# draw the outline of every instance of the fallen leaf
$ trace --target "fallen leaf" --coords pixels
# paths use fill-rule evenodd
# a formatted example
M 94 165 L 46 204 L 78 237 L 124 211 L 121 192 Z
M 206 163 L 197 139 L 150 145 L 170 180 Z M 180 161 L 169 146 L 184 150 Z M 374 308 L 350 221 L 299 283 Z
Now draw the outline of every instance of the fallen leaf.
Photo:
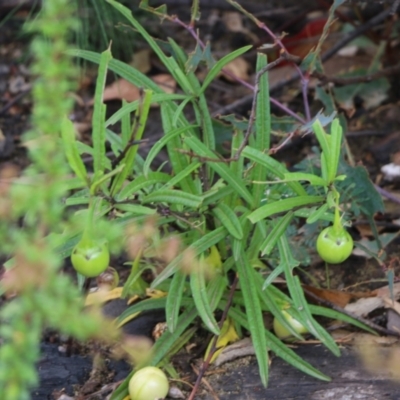
M 228 80 L 232 82 L 236 82 L 236 78 L 247 81 L 249 78 L 248 69 L 249 71 L 249 65 L 247 61 L 242 57 L 237 57 L 226 65 L 224 68 L 224 71 L 227 71 L 229 74 L 223 72 L 223 76 Z M 234 77 L 231 76 L 234 75 Z
M 140 89 L 134 85 L 130 82 L 124 79 L 119 79 L 110 85 L 106 87 L 103 93 L 103 100 L 104 102 L 112 100 L 124 100 L 128 102 L 132 102 L 140 98 Z M 168 74 L 158 74 L 160 75 L 153 76 L 152 79 L 161 89 L 167 93 L 173 93 L 176 88 L 176 83 L 172 76 Z M 94 99 L 91 99 L 88 104 L 93 106 L 94 102 Z
M 152 51 L 150 48 L 146 48 L 135 52 L 133 56 L 132 60 L 129 64 L 136 69 L 141 72 L 145 74 L 150 71 L 151 67 L 151 65 L 150 56 Z
M 343 308 L 355 297 L 360 297 L 351 294 L 351 293 L 344 292 L 336 290 L 321 289 L 307 285 L 303 285 L 304 289 L 314 294 L 321 299 L 329 301 L 331 303 Z

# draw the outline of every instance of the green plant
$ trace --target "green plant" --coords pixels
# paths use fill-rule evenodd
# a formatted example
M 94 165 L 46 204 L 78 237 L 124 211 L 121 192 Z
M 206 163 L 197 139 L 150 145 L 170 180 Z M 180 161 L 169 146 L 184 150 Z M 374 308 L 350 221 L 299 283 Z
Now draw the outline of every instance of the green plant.
M 158 368 L 154 367 L 146 367 L 137 371 L 132 377 L 129 382 L 129 393 L 131 400 L 138 400 L 159 399 L 164 398 L 168 395 L 169 385 L 168 380 L 166 376 L 163 371 Z
M 252 113 L 247 124 L 232 124 L 231 155 L 227 160 L 216 156 L 216 120 L 210 115 L 205 94 L 208 86 L 229 61 L 249 50 L 248 46 L 230 53 L 218 61 L 214 60 L 206 47 L 195 57 L 189 57 L 173 39 L 169 38 L 169 55 L 165 54 L 158 44 L 124 6 L 112 0 L 110 2 L 144 38 L 180 86 L 182 94 L 166 94 L 147 77 L 135 69 L 111 58 L 109 50 L 101 55 L 79 49 L 69 53 L 100 64 L 98 82 L 104 81 L 106 67 L 144 90 L 140 100 L 124 105 L 104 123 L 94 117 L 93 123 L 103 124 L 101 129 L 93 129 L 93 148 L 84 147 L 70 135 L 68 146 L 76 156 L 68 158 L 72 168 L 77 172 L 81 152 L 92 153 L 100 184 L 82 174 L 81 184 L 87 188 L 78 198 L 75 194 L 72 201 L 87 205 L 92 195 L 101 201 L 102 216 L 112 212 L 118 216 L 115 223 L 129 224 L 134 233 L 128 234 L 127 242 L 135 243 L 131 274 L 124 288 L 125 296 L 131 291 L 143 295 L 141 272 L 151 268 L 155 274 L 151 286 L 169 293 L 166 297 L 146 299 L 128 308 L 117 320 L 120 324 L 146 309 L 165 308 L 168 329 L 155 344 L 150 366 L 163 365 L 194 333 L 190 325 L 199 317 L 207 329 L 215 335 L 220 335 L 223 320 L 217 321 L 216 313 L 219 309 L 233 320 L 238 331 L 243 328 L 251 333 L 262 381 L 266 385 L 268 378 L 268 360 L 265 349 L 269 348 L 292 365 L 313 376 L 325 380 L 330 379 L 299 357 L 263 326 L 262 312 L 270 312 L 294 337 L 301 337 L 286 320 L 281 310 L 282 305 L 289 304 L 294 318 L 338 356 L 340 351 L 333 339 L 314 318 L 313 314 L 342 319 L 361 327 L 367 328 L 353 319 L 330 310 L 309 305 L 305 299 L 298 277 L 292 273 L 299 263 L 292 254 L 286 231 L 295 218 L 307 218 L 307 222 L 335 219 L 329 208 L 336 208 L 337 190 L 334 185 L 346 177 L 337 174 L 342 143 L 342 131 L 339 120 L 319 115 L 303 127 L 305 132 L 314 130 L 321 147 L 321 175 L 301 172 L 292 173 L 269 155 L 271 124 L 267 75 L 268 65 L 265 55 L 258 53 L 256 83 Z M 152 103 L 158 103 L 165 136 L 154 145 L 144 160 L 137 153 L 137 142 L 141 140 L 145 127 L 149 108 Z M 172 230 L 185 249 L 171 257 L 164 257 L 165 267 L 156 270 L 147 262 L 159 251 L 165 237 L 162 233 Z M 167 147 L 172 173 L 153 171 L 151 162 L 163 147 Z M 101 134 L 110 143 L 116 161 L 106 158 L 104 147 L 95 150 Z M 268 197 L 266 190 L 274 185 L 283 185 L 287 194 L 284 199 Z M 290 298 L 271 284 L 280 273 L 286 278 Z M 281 262 L 270 272 L 266 266 L 269 255 L 276 247 Z M 203 82 L 199 82 L 194 72 L 202 60 L 210 68 Z M 113 395 L 113 400 L 122 399 L 128 394 L 129 376 Z M 101 99 L 101 86 L 96 87 L 95 115 L 104 115 Z M 232 272 L 239 277 L 240 291 L 231 291 L 227 275 Z M 189 105 L 195 112 L 195 122 L 189 123 L 183 112 Z M 120 136 L 106 128 L 121 120 Z M 323 125 L 331 124 L 331 134 L 325 133 Z M 102 168 L 96 168 L 97 159 L 103 159 Z M 157 9 L 152 11 L 165 17 L 165 13 Z M 136 113 L 132 124 L 130 114 Z

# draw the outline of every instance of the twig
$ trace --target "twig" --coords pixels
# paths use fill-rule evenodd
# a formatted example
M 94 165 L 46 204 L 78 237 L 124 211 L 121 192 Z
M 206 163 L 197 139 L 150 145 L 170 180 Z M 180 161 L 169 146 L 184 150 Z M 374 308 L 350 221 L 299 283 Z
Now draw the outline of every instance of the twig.
M 214 336 L 211 343 L 211 347 L 208 356 L 206 360 L 204 360 L 200 368 L 197 379 L 188 400 L 194 400 L 196 393 L 197 392 L 203 377 L 207 369 L 216 350 L 216 344 L 219 336 Z M 224 310 L 219 323 L 219 327 L 221 328 L 228 315 L 229 309 L 232 303 L 235 290 L 238 283 L 238 275 L 236 275 L 234 280 L 231 286 L 227 303 Z
M 181 21 L 177 16 L 168 17 L 168 19 L 176 23 L 188 31 L 193 38 L 195 39 L 197 44 L 203 49 L 205 49 L 205 45 L 203 41 L 199 37 L 194 27 Z M 287 107 L 274 98 L 270 98 L 271 103 L 275 104 L 279 108 L 286 113 L 290 115 L 302 123 L 306 123 L 302 118 Z M 221 71 L 225 74 L 240 83 L 254 92 L 255 87 L 249 83 L 238 77 L 233 73 L 225 68 Z M 283 60 L 288 60 L 294 62 L 295 56 L 291 56 L 285 49 L 284 55 L 279 58 L 281 60 L 273 66 L 277 65 Z M 251 94 L 250 98 L 254 97 Z
M 385 197 L 395 203 L 400 204 L 400 199 L 391 193 L 375 184 L 374 185 L 375 189 L 384 197 Z
M 209 390 L 211 394 L 214 399 L 215 400 L 219 400 L 219 399 L 218 395 L 217 395 L 209 382 L 203 376 L 201 380 L 201 381 L 206 385 Z M 197 375 L 199 375 L 200 371 L 199 373 L 198 367 L 197 369 L 192 363 L 192 368 Z
M 0 115 L 4 114 L 15 104 L 20 100 L 27 94 L 31 91 L 31 87 L 29 87 L 29 88 L 23 91 L 18 94 L 8 102 L 5 106 L 0 109 Z

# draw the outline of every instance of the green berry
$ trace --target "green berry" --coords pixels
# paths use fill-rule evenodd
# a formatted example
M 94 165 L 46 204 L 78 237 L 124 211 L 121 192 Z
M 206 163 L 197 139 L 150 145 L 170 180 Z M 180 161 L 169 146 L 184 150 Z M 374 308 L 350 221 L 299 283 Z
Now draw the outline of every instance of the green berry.
M 343 228 L 337 229 L 333 226 L 331 226 L 326 228 L 319 234 L 316 245 L 317 251 L 322 259 L 328 263 L 337 264 L 341 263 L 347 259 L 350 255 L 352 251 L 353 247 L 353 240 L 349 233 Z
M 97 242 L 89 240 L 81 240 L 72 251 L 71 260 L 73 266 L 77 272 L 87 277 L 95 277 L 105 271 L 109 265 L 110 257 L 108 247 L 106 242 Z
M 144 367 L 136 372 L 129 381 L 129 392 L 131 400 L 147 400 L 162 399 L 167 396 L 169 389 L 169 382 L 164 372 L 158 368 L 154 367 Z
M 282 309 L 282 313 L 285 319 L 294 330 L 296 332 L 300 334 L 304 334 L 308 332 L 307 328 L 302 325 L 299 321 L 294 318 L 287 312 L 283 310 Z M 277 337 L 282 339 L 285 338 L 292 336 L 292 334 L 283 326 L 279 320 L 275 317 L 273 321 L 273 328 L 275 333 Z

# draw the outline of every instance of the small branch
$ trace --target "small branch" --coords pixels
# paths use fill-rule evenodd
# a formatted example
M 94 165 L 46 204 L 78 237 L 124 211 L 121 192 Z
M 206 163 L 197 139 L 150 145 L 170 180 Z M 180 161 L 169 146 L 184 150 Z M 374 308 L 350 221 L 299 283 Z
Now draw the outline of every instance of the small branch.
M 375 189 L 384 197 L 395 203 L 400 204 L 400 200 L 398 197 L 384 189 L 375 184 L 374 185 Z

